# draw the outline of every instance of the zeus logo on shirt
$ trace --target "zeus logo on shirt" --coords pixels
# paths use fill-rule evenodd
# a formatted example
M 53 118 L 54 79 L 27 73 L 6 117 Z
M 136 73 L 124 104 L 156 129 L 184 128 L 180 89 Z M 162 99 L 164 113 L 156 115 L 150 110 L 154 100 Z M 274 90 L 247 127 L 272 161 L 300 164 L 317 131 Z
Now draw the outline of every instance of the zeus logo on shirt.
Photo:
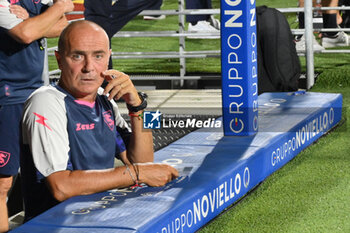
M 87 130 L 91 130 L 95 128 L 95 124 L 93 123 L 89 124 L 85 124 L 77 123 L 76 126 L 77 126 L 76 131 Z

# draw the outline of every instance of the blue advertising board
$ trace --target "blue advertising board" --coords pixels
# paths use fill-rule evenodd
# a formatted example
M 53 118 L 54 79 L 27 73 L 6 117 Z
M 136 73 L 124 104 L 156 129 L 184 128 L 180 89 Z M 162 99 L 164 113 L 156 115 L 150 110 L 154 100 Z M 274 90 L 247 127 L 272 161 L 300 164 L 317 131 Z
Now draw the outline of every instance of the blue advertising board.
M 155 162 L 171 164 L 179 170 L 180 177 L 162 187 L 149 187 L 145 186 L 134 189 L 117 189 L 91 195 L 72 197 L 10 232 L 25 233 L 31 232 L 42 233 L 52 232 L 57 233 L 83 233 L 87 232 L 110 233 L 129 233 L 133 232 L 168 233 L 194 232 L 241 198 L 271 174 L 283 166 L 309 145 L 325 134 L 341 120 L 342 114 L 342 98 L 341 94 L 307 93 L 300 94 L 290 93 L 264 93 L 259 98 L 259 132 L 255 135 L 244 137 L 225 137 L 221 130 L 210 130 L 202 128 L 187 135 L 155 153 Z
M 226 136 L 239 136 L 254 135 L 258 129 L 258 88 L 257 80 L 258 76 L 257 61 L 257 46 L 256 23 L 256 15 L 255 0 L 221 0 L 221 53 L 222 87 L 222 95 L 224 134 Z

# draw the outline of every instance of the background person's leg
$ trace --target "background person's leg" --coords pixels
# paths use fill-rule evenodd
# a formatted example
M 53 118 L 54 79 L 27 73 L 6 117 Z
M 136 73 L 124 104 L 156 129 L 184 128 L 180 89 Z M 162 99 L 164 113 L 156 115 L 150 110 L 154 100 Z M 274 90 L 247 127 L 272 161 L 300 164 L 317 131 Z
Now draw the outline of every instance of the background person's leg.
M 209 14 L 205 14 L 207 15 L 187 15 L 186 17 L 186 21 L 189 22 L 188 29 L 189 32 L 212 32 L 219 33 L 220 31 L 220 21 L 216 19 L 211 15 Z M 212 7 L 211 0 L 186 0 L 186 9 L 211 9 Z M 192 36 L 188 36 L 188 38 L 196 39 L 197 38 L 216 39 L 221 37 L 219 36 L 198 36 L 194 35 Z
M 0 233 L 9 231 L 8 218 L 7 199 L 8 193 L 11 187 L 12 183 L 12 176 L 6 176 L 0 175 Z
M 145 20 L 161 20 L 166 18 L 166 16 L 164 15 L 144 15 L 143 18 Z M 150 7 L 144 10 L 160 10 L 163 3 L 163 0 L 158 0 L 157 3 Z
M 186 9 L 212 9 L 211 0 L 186 0 Z M 209 19 L 210 15 L 187 15 L 185 20 L 193 25 L 194 25 L 199 21 L 206 21 Z
M 85 9 L 84 14 L 85 19 L 92 21 L 96 23 L 102 27 L 107 33 L 110 39 L 119 31 L 131 20 L 136 16 L 142 11 L 156 6 L 159 4 L 160 0 L 120 0 L 116 2 L 112 5 L 110 0 L 100 1 L 102 0 L 85 0 L 84 5 Z M 110 58 L 109 65 L 109 69 L 113 68 L 112 58 Z
M 341 31 L 339 32 L 326 32 L 322 34 L 322 46 L 326 48 L 336 47 L 341 46 L 349 46 L 350 44 L 350 38 L 345 32 Z M 324 12 L 323 11 L 322 17 L 323 15 L 323 27 L 326 28 L 337 28 L 339 27 L 337 23 L 337 16 L 338 10 L 328 10 Z M 322 0 L 322 6 L 327 7 L 337 7 L 338 5 L 338 0 Z
M 306 48 L 305 41 L 305 35 L 303 34 L 304 35 L 299 35 L 295 37 L 296 46 L 296 50 L 299 52 L 305 52 Z M 300 29 L 304 29 L 305 27 L 304 12 L 299 12 L 298 15 L 298 19 L 299 27 Z M 318 43 L 318 42 L 314 36 L 313 37 L 313 50 L 316 51 L 321 51 L 325 49 Z M 304 0 L 299 0 L 299 4 L 298 2 L 299 7 L 304 7 Z M 313 6 L 317 5 L 316 4 L 316 0 L 313 0 Z
M 323 24 L 324 28 L 337 28 L 337 16 L 338 10 L 326 10 L 328 11 L 323 11 L 322 18 L 323 16 Z M 337 7 L 338 5 L 338 0 L 322 0 L 322 6 L 327 7 Z M 336 32 L 325 32 L 327 33 L 322 33 L 326 36 L 334 36 L 338 33 Z
M 20 129 L 21 119 L 23 108 L 23 104 L 17 104 L 13 105 L 8 105 L 0 106 L 0 232 L 6 232 L 8 229 L 8 219 L 7 198 L 12 185 L 12 176 L 17 174 L 19 169 L 20 148 L 21 134 Z
M 300 29 L 303 29 L 304 27 L 304 21 L 305 23 L 304 17 L 305 19 L 304 14 L 304 12 L 299 12 L 298 15 L 298 25 Z M 298 2 L 299 7 L 304 7 L 304 0 L 299 0 L 299 4 Z M 316 4 L 316 0 L 313 0 L 313 6 L 317 5 Z

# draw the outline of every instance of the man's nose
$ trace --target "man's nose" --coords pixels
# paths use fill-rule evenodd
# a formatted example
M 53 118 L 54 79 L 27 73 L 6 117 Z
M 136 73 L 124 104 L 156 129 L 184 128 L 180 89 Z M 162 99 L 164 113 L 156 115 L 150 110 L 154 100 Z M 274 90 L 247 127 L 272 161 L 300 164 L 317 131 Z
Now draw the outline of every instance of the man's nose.
M 93 60 L 90 56 L 86 56 L 85 59 L 85 63 L 83 69 L 84 72 L 91 72 L 93 69 Z

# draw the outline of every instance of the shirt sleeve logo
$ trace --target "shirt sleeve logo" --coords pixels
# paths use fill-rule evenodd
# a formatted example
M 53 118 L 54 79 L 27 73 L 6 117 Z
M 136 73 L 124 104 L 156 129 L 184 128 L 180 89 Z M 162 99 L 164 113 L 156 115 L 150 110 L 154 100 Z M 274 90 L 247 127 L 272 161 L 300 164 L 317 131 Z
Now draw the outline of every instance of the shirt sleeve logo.
M 19 2 L 19 0 L 10 0 L 10 4 L 13 5 Z
M 9 161 L 10 157 L 10 153 L 2 151 L 0 151 L 0 167 L 4 167 Z
M 115 126 L 114 120 L 112 116 L 112 111 L 110 110 L 103 112 L 104 121 L 110 129 L 112 131 L 114 130 Z
M 52 130 L 47 124 L 45 121 L 48 119 L 43 116 L 39 114 L 35 113 L 32 113 L 40 119 L 38 119 L 34 122 L 36 122 L 43 125 L 49 129 L 51 132 Z

